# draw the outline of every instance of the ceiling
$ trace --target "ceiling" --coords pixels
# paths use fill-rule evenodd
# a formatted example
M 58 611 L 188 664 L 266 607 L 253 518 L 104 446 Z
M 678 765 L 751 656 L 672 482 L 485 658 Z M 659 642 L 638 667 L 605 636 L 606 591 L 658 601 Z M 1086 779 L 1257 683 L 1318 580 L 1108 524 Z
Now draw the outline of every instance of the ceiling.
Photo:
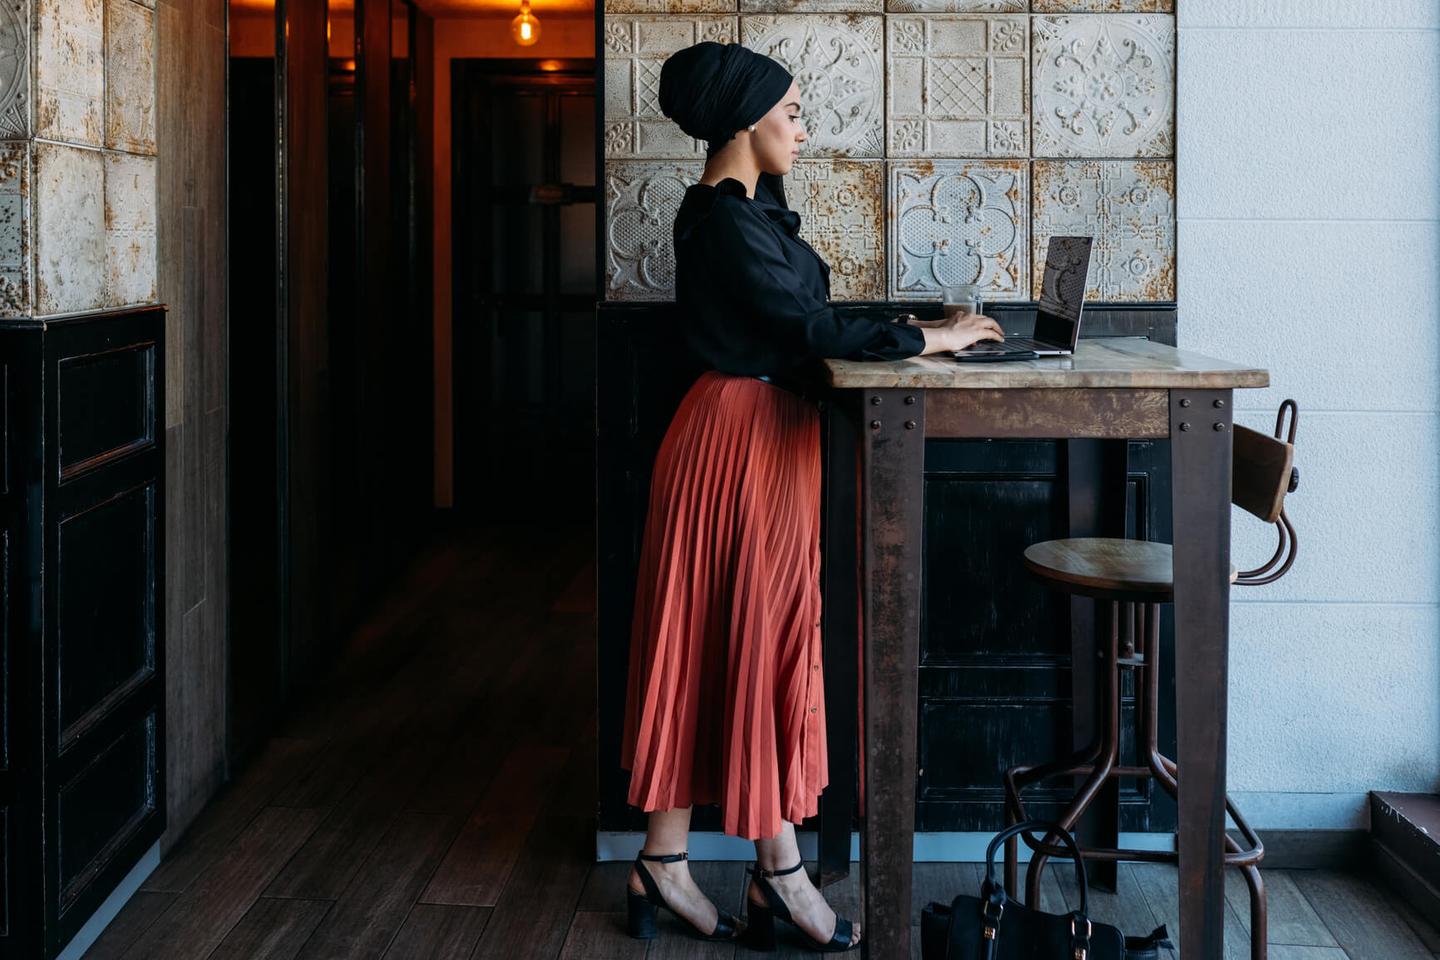
M 433 17 L 492 17 L 519 12 L 520 0 L 416 0 L 417 6 Z M 540 19 L 548 13 L 570 15 L 591 14 L 595 8 L 594 0 L 531 0 L 531 10 Z M 259 12 L 273 10 L 276 0 L 230 0 L 232 11 L 243 13 Z M 354 0 L 330 0 L 331 10 L 353 11 Z

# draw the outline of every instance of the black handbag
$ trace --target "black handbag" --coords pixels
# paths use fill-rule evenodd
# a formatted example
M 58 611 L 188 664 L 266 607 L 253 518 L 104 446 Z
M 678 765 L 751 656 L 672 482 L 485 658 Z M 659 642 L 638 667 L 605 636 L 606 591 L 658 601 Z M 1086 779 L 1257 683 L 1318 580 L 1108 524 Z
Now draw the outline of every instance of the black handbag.
M 924 907 L 921 916 L 922 960 L 1125 960 L 1126 940 L 1118 928 L 1088 919 L 1088 885 L 1084 864 L 1073 836 L 1057 824 L 1032 819 L 1006 829 L 992 838 L 986 853 L 986 875 L 978 897 L 958 894 L 949 905 L 934 901 Z M 1079 909 L 1065 916 L 1042 913 L 1036 905 L 1026 906 L 1010 898 L 995 875 L 994 862 L 997 850 L 1005 841 L 1024 832 L 1051 833 L 1065 843 L 1074 861 L 1080 897 Z

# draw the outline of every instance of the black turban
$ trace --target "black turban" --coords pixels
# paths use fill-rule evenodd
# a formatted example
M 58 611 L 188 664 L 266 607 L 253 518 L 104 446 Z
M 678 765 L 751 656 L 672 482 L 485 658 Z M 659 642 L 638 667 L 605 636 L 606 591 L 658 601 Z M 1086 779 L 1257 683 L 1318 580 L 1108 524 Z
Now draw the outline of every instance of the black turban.
M 722 148 L 740 130 L 760 120 L 781 100 L 794 78 L 778 61 L 736 43 L 722 44 L 706 40 L 671 54 L 662 67 L 657 101 L 662 112 L 690 136 L 707 142 L 707 157 Z M 756 192 L 767 187 L 780 207 L 785 205 L 780 176 L 762 173 Z
M 737 131 L 758 121 L 780 101 L 793 79 L 789 71 L 775 60 L 736 43 L 723 44 L 704 41 L 671 54 L 662 67 L 658 95 L 659 108 L 688 135 L 708 142 L 707 154 L 713 154 L 727 143 Z

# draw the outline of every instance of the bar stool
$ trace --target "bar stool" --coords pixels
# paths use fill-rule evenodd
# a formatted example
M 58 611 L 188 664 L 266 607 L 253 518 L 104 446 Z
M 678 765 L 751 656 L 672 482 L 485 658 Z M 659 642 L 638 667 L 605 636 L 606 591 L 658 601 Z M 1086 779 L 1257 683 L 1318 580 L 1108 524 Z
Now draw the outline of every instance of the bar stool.
M 1160 605 L 1173 600 L 1172 549 L 1169 544 L 1109 538 L 1071 538 L 1034 543 L 1024 551 L 1025 567 L 1054 590 L 1111 601 L 1111 631 L 1096 651 L 1105 664 L 1096 711 L 1096 741 L 1073 755 L 1044 764 L 1013 766 L 1004 775 L 1006 826 L 1028 819 L 1021 797 L 1022 789 L 1050 777 L 1085 777 L 1073 799 L 1054 820 L 1071 831 L 1108 781 L 1123 778 L 1153 778 L 1173 797 L 1177 797 L 1176 763 L 1160 753 L 1157 736 L 1160 675 Z M 1269 562 L 1243 573 L 1230 566 L 1230 583 L 1247 587 L 1269 583 L 1283 576 L 1294 562 L 1297 546 L 1295 530 L 1284 510 L 1285 495 L 1297 489 L 1299 476 L 1293 464 L 1298 407 L 1288 398 L 1279 407 L 1273 437 L 1237 425 L 1233 426 L 1232 503 L 1276 527 L 1279 544 Z M 1265 854 L 1261 840 L 1227 796 L 1226 809 L 1244 841 L 1244 847 L 1227 833 L 1225 863 L 1242 869 L 1251 897 L 1251 960 L 1266 960 L 1267 904 L 1258 864 Z M 1137 747 L 1142 765 L 1119 765 L 1122 670 L 1137 672 Z M 1024 833 L 1024 841 L 1034 852 L 1026 874 L 1027 903 L 1038 903 L 1041 877 L 1049 857 L 1070 855 L 1052 834 L 1038 840 Z M 1110 862 L 1124 860 L 1176 862 L 1174 852 L 1081 847 L 1084 859 Z M 1018 843 L 1013 837 L 1006 845 L 1006 882 L 1009 890 L 1017 889 Z

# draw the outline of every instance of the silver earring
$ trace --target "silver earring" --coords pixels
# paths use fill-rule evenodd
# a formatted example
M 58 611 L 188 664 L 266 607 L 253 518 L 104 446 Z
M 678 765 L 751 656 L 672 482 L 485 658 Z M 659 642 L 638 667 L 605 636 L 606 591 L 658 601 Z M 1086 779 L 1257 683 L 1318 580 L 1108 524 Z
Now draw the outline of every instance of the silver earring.
M 756 129 L 756 124 L 751 123 L 748 127 L 748 131 L 753 133 Z

